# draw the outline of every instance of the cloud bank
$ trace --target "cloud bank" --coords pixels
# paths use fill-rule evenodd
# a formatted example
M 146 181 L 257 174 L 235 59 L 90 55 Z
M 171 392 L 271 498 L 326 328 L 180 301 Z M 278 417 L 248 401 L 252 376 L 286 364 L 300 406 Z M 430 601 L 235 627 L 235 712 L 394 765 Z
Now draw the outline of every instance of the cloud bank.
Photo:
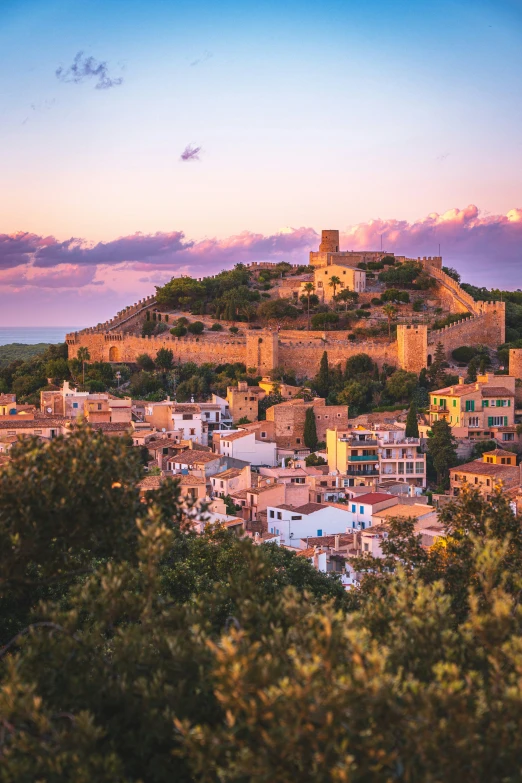
M 62 82 L 79 84 L 91 79 L 96 82 L 95 89 L 100 90 L 106 90 L 120 85 L 124 82 L 122 77 L 114 78 L 109 75 L 108 65 L 106 61 L 98 61 L 91 56 L 87 57 L 80 50 L 76 55 L 71 65 L 67 68 L 60 66 L 55 72 L 56 77 Z
M 225 238 L 188 239 L 181 230 L 151 234 L 136 233 L 106 242 L 92 243 L 74 237 L 64 240 L 27 232 L 0 235 L 0 311 L 7 297 L 14 298 L 22 291 L 34 292 L 35 303 L 43 290 L 54 292 L 59 307 L 61 290 L 69 305 L 72 297 L 81 297 L 86 307 L 92 307 L 92 322 L 112 316 L 111 300 L 115 302 L 114 309 L 151 293 L 155 284 L 162 284 L 175 275 L 188 274 L 199 276 L 214 274 L 239 262 L 287 260 L 292 263 L 307 263 L 309 251 L 319 246 L 319 232 L 309 227 L 285 229 L 269 235 L 247 231 Z M 509 289 L 522 288 L 522 208 L 512 209 L 504 215 L 482 215 L 475 205 L 462 209 L 453 209 L 441 214 L 433 213 L 415 222 L 393 219 L 377 219 L 355 225 L 341 233 L 341 249 L 379 249 L 382 235 L 383 249 L 413 257 L 437 254 L 440 242 L 444 263 L 457 268 L 465 281 L 490 287 L 501 286 Z M 103 312 L 95 311 L 102 301 Z

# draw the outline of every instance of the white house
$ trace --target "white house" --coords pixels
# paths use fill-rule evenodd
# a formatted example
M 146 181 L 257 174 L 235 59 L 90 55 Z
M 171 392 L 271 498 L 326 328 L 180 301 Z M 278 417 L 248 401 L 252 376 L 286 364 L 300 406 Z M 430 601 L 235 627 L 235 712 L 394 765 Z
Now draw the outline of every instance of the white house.
M 384 493 L 375 492 L 371 492 L 352 498 L 348 503 L 347 508 L 349 516 L 348 528 L 363 530 L 372 525 L 374 514 L 381 510 L 396 506 L 399 501 L 397 496 Z
M 328 534 L 344 533 L 349 525 L 349 514 L 346 507 L 341 506 L 313 503 L 308 503 L 297 507 L 284 504 L 267 507 L 267 520 L 268 532 L 280 536 L 282 545 L 300 547 L 299 540 L 308 537 L 321 537 Z
M 277 446 L 275 442 L 256 440 L 255 433 L 244 430 L 237 430 L 229 432 L 215 432 L 213 438 L 214 448 L 216 452 L 224 456 L 230 457 L 248 462 L 252 465 L 257 466 L 267 466 L 272 467 L 277 464 Z

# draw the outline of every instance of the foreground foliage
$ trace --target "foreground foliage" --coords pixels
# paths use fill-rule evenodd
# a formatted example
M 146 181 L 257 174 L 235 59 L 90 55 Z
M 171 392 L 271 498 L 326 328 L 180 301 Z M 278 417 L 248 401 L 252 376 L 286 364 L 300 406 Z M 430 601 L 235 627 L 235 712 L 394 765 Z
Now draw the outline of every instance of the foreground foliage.
M 170 780 L 219 782 L 386 781 L 520 780 L 522 773 L 518 736 L 522 727 L 522 614 L 520 609 L 522 550 L 520 523 L 499 491 L 490 505 L 472 493 L 444 511 L 450 537 L 427 552 L 406 520 L 394 520 L 383 561 L 362 560 L 362 588 L 345 595 L 337 581 L 314 571 L 306 561 L 282 549 L 252 545 L 220 530 L 199 537 L 187 531 L 187 513 L 180 512 L 173 483 L 139 508 L 114 501 L 108 514 L 98 506 L 96 513 L 113 530 L 114 546 L 110 557 L 98 557 L 87 575 L 73 579 L 61 595 L 33 609 L 33 624 L 22 628 L 0 653 L 0 781 L 108 781 L 159 783 Z M 68 471 L 64 444 L 45 447 L 49 469 Z M 31 449 L 19 455 L 18 470 L 30 471 Z M 92 447 L 77 441 L 80 464 Z M 41 502 L 48 509 L 57 507 L 50 491 Z M 64 494 L 65 509 L 77 502 Z M 53 549 L 53 542 L 43 539 L 40 547 Z M 0 518 L 2 527 L 17 513 Z M 123 458 L 113 451 L 114 467 Z M 121 551 L 117 533 L 123 527 Z

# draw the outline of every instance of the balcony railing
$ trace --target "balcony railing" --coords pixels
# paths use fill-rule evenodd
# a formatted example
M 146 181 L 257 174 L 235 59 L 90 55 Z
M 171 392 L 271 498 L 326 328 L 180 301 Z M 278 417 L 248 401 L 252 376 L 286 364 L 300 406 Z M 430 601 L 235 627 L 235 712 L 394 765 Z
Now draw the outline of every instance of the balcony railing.
M 346 460 L 349 462 L 378 462 L 378 454 L 371 455 L 361 455 L 356 456 L 348 455 Z
M 347 476 L 356 476 L 360 477 L 371 476 L 379 476 L 380 474 L 378 469 L 370 468 L 371 469 L 358 470 L 354 468 L 348 468 L 346 472 Z
M 429 408 L 431 412 L 435 412 L 440 413 L 449 414 L 450 412 L 448 408 L 444 406 L 430 404 Z
M 360 439 L 349 437 L 345 438 L 340 438 L 339 440 L 348 444 L 353 447 L 357 447 L 361 448 L 368 447 L 378 447 L 378 440 L 374 438 Z

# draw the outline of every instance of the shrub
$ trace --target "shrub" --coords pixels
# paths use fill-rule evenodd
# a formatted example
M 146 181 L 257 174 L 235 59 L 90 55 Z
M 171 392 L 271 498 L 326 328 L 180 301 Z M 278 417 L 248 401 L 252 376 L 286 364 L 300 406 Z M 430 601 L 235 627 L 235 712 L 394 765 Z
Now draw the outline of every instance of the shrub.
M 318 330 L 324 328 L 324 329 L 328 328 L 328 325 L 333 325 L 339 323 L 339 316 L 337 313 L 329 312 L 323 313 L 317 313 L 311 317 L 311 321 L 312 329 Z
M 424 306 L 423 300 L 418 298 L 419 299 L 415 299 L 413 303 L 412 308 L 414 312 L 420 312 L 423 310 L 423 306 Z
M 377 297 L 373 297 L 375 298 L 372 298 L 371 303 L 376 306 L 382 305 L 383 302 L 381 298 Z
M 194 322 L 189 324 L 187 328 L 190 333 L 196 335 L 202 334 L 204 330 L 204 323 L 200 321 L 196 321 Z
M 216 322 L 210 327 L 210 331 L 214 331 L 215 332 L 219 331 L 223 331 L 223 327 L 222 324 Z
M 368 318 L 370 317 L 370 313 L 363 309 L 359 309 L 355 311 L 355 313 L 356 317 L 361 318 Z
M 186 335 L 187 331 L 186 327 L 182 325 L 178 325 L 170 330 L 170 333 L 174 336 L 178 337 L 182 337 Z
M 146 337 L 153 334 L 155 330 L 156 326 L 155 322 L 150 320 L 146 320 L 142 325 L 142 337 Z
M 456 362 L 468 364 L 478 353 L 477 349 L 471 346 L 460 346 L 452 351 L 452 357 Z
M 185 326 L 189 324 L 189 319 L 183 316 L 181 316 L 176 320 L 177 325 Z
M 239 331 L 238 327 L 234 326 L 232 326 L 229 328 L 229 332 L 233 334 L 237 334 Z

